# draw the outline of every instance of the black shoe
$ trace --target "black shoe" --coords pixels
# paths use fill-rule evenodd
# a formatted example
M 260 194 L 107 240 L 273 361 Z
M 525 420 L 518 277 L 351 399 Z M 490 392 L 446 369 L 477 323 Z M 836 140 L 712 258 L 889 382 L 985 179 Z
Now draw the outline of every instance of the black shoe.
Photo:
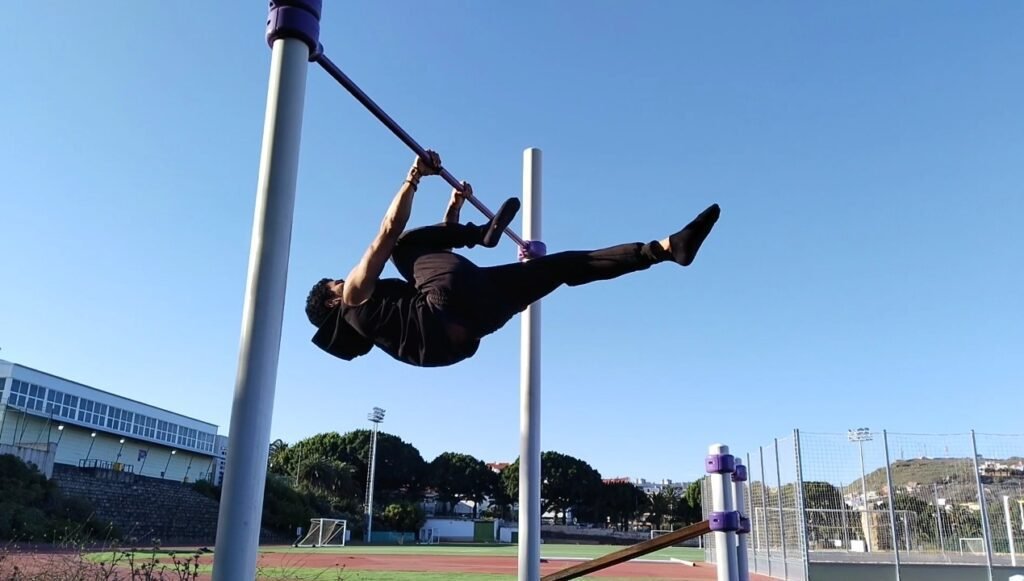
M 699 249 L 717 221 L 720 215 L 720 209 L 718 204 L 713 204 L 700 214 L 682 230 L 669 237 L 670 249 L 674 261 L 683 266 L 688 266 L 693 262 Z
M 505 201 L 491 220 L 486 224 L 482 226 L 483 230 L 481 245 L 490 248 L 494 248 L 499 242 L 504 231 L 511 223 L 520 208 L 520 201 L 516 198 L 510 198 Z

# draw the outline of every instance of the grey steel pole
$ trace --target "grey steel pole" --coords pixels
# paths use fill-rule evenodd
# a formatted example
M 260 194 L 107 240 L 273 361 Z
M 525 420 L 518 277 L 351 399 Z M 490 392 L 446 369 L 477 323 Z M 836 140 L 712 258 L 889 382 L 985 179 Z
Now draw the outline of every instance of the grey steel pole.
M 971 429 L 971 437 L 973 456 L 973 462 L 975 477 L 978 493 L 982 522 L 982 529 L 985 545 L 988 581 L 993 581 L 993 569 L 992 550 L 989 521 L 987 511 L 987 506 L 978 461 L 978 455 L 975 430 Z
M 788 560 L 786 546 L 786 540 L 784 514 L 782 503 L 782 494 L 781 471 L 779 459 L 779 454 L 778 439 L 775 437 L 774 442 L 776 469 L 779 509 L 778 509 L 780 524 L 780 535 L 783 564 L 783 579 L 788 578 Z
M 941 515 L 942 509 L 939 504 L 939 499 L 937 487 L 937 483 L 933 483 L 933 490 L 935 498 L 935 510 L 937 525 L 939 544 L 940 542 L 940 551 L 944 556 L 945 552 L 945 547 L 944 534 Z
M 766 553 L 768 570 L 767 573 L 770 578 L 772 576 L 771 567 L 771 552 L 770 533 L 768 525 L 767 499 L 768 493 L 768 487 L 765 475 L 764 465 L 763 446 L 759 446 L 760 464 L 761 480 L 762 490 L 761 499 L 764 531 L 766 534 Z
M 537 301 L 528 307 L 521 317 L 520 419 L 519 523 L 518 574 L 519 581 L 540 581 L 541 479 L 541 447 L 540 438 L 541 416 L 541 303 Z M 523 153 L 523 237 L 527 240 L 540 240 L 542 235 L 541 223 L 542 191 L 542 151 L 535 148 L 528 148 Z
M 374 487 L 377 471 L 377 430 L 384 418 L 384 412 L 379 408 L 374 408 L 374 414 L 371 414 L 370 419 L 374 424 L 373 439 L 370 444 L 370 477 L 367 481 L 367 538 L 366 540 L 368 544 L 373 542 L 374 528 Z
M 872 530 L 874 525 L 868 501 L 866 482 L 866 476 L 864 455 L 863 440 L 858 440 L 860 459 L 862 494 L 862 498 L 864 509 L 864 513 L 867 519 L 867 527 L 865 531 L 865 539 L 866 545 L 865 550 L 870 553 L 872 550 L 871 546 Z
M 801 448 L 799 430 L 794 428 L 794 457 L 796 465 L 797 479 L 797 508 L 799 533 L 802 546 L 802 556 L 804 580 L 810 580 L 809 567 L 809 553 L 807 523 L 806 502 L 803 481 Z
M 886 476 L 889 500 L 888 504 L 889 508 L 890 528 L 895 558 L 895 571 L 896 581 L 900 581 L 901 577 L 901 572 L 899 548 L 897 536 L 897 530 L 895 522 L 895 492 L 892 479 L 890 457 L 887 436 L 887 431 L 883 429 L 883 440 L 885 452 L 886 470 Z
M 284 307 L 303 116 L 307 69 L 311 48 L 317 44 L 320 1 L 312 0 L 304 6 L 281 6 L 271 3 L 268 38 L 272 45 L 271 63 L 242 323 L 237 376 L 229 431 L 230 435 L 217 530 L 213 581 L 232 581 L 255 578 Z M 282 32 L 273 25 L 298 19 L 304 31 L 289 30 Z
M 1011 558 L 1011 566 L 1016 567 L 1017 565 L 1017 561 L 1015 549 L 1015 544 L 1013 536 L 1012 515 L 1009 503 L 1009 495 L 1002 495 L 1005 520 L 1005 522 L 1009 545 L 1009 550 Z

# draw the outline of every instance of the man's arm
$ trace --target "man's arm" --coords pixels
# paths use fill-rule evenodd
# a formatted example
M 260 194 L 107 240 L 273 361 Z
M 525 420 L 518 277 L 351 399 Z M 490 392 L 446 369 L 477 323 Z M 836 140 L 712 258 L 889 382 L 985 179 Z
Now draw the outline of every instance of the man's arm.
M 411 212 L 414 195 L 421 177 L 425 175 L 435 175 L 441 166 L 440 158 L 433 152 L 428 152 L 432 158 L 430 162 L 418 158 L 392 202 L 382 222 L 378 233 L 365 252 L 361 260 L 346 277 L 342 291 L 342 300 L 345 305 L 356 306 L 365 303 L 372 295 L 377 281 L 391 255 L 395 244 L 407 225 Z
M 449 224 L 458 223 L 460 219 L 460 211 L 465 201 L 466 197 L 472 195 L 472 186 L 466 182 L 462 182 L 463 190 L 453 189 L 451 198 L 443 219 L 444 223 Z

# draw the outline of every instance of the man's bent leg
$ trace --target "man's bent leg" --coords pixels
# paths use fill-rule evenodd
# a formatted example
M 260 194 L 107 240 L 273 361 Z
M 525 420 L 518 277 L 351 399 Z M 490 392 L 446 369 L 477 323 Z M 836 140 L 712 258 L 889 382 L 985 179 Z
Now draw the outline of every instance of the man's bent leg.
M 392 262 L 407 281 L 414 282 L 414 266 L 417 260 L 425 254 L 449 251 L 454 248 L 471 248 L 480 242 L 482 234 L 479 226 L 452 223 L 432 225 L 406 231 L 400 237 L 392 253 Z

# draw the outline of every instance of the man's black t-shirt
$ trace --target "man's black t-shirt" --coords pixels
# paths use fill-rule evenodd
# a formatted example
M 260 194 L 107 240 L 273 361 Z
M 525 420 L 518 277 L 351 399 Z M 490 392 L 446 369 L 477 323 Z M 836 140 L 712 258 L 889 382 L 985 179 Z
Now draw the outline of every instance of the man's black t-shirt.
M 421 292 L 413 285 L 401 279 L 381 279 L 376 284 L 373 294 L 367 302 L 357 306 L 342 306 L 342 317 L 352 328 L 397 360 L 417 366 L 432 367 L 451 365 L 473 355 L 479 347 L 479 340 L 474 339 L 465 344 L 456 344 L 451 338 L 446 320 L 436 304 L 438 297 L 431 297 L 430 291 Z

